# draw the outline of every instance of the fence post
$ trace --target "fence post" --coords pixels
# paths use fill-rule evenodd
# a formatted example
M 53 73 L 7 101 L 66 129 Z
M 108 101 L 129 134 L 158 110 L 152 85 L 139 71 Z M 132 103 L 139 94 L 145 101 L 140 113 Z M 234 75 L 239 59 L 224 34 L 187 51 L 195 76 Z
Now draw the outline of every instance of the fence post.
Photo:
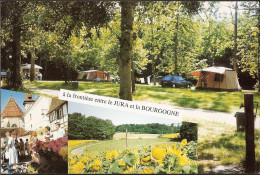
M 126 128 L 126 149 L 128 147 L 127 138 L 127 134 L 128 132 Z
M 244 96 L 245 111 L 246 125 L 245 140 L 246 138 L 246 154 L 245 169 L 246 173 L 254 173 L 255 171 L 255 152 L 254 133 L 254 114 L 253 109 L 254 111 L 253 94 L 251 93 L 245 93 Z

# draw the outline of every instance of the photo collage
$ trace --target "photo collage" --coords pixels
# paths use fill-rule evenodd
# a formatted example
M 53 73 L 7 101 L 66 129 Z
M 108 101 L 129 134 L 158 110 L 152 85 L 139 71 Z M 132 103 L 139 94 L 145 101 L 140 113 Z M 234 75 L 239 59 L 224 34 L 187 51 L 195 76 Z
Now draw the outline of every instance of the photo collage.
M 0 138 L 1 156 L 0 174 L 241 174 L 260 173 L 260 6 L 260 1 L 88 1 L 22 1 L 0 1 L 0 30 L 1 34 L 0 69 Z

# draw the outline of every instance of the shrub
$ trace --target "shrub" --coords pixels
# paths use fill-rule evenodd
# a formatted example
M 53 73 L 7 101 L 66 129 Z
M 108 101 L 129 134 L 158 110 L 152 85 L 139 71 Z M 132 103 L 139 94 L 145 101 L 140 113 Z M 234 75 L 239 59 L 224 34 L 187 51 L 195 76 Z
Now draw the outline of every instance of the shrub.
M 181 139 L 187 139 L 188 142 L 193 141 L 197 141 L 198 137 L 198 128 L 196 123 L 184 122 L 183 121 L 180 129 L 180 135 Z

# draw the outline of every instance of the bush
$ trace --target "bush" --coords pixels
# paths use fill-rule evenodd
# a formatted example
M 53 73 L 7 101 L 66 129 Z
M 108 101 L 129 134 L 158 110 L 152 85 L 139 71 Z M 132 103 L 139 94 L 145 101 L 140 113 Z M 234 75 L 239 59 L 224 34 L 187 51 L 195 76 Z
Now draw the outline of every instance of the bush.
M 184 122 L 183 121 L 180 129 L 180 135 L 181 139 L 187 139 L 188 142 L 193 141 L 197 141 L 198 137 L 198 128 L 196 123 Z
M 69 114 L 69 131 L 68 133 L 69 139 L 74 140 L 99 140 L 112 139 L 115 132 L 115 127 L 111 121 L 109 120 L 105 120 L 92 116 L 87 117 L 87 118 L 83 115 L 79 113 L 72 113 L 74 114 Z

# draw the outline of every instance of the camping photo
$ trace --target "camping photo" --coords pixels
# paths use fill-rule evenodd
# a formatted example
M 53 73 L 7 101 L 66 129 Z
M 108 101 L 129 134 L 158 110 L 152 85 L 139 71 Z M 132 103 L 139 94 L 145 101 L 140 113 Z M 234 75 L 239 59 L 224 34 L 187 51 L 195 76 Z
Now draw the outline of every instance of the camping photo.
M 68 119 L 68 115 L 67 102 L 65 101 L 54 99 L 47 97 L 31 95 L 31 94 L 12 91 L 2 89 L 1 92 L 1 168 L 1 174 L 22 174 L 63 173 L 67 173 L 68 149 L 67 145 L 68 141 L 67 137 Z
M 170 108 L 181 110 L 183 122 L 190 122 L 198 124 L 198 173 L 260 173 L 260 119 L 259 115 L 260 89 L 260 1 L 124 1 L 120 2 L 112 1 L 5 1 L 1 3 L 1 88 L 6 89 L 28 92 L 42 96 L 57 98 L 62 88 L 75 91 L 137 102 L 162 104 Z M 121 111 L 122 118 L 127 113 Z
M 82 104 L 69 102 L 69 128 L 68 135 L 69 139 L 68 143 L 69 147 L 69 173 L 74 174 L 96 173 L 99 174 L 109 173 L 132 174 L 157 174 L 166 173 L 170 174 L 177 173 L 182 173 L 189 174 L 198 172 L 197 157 L 197 123 L 182 122 L 173 118 L 166 118 L 154 115 L 135 112 L 124 112 L 124 116 L 119 109 L 114 109 Z

